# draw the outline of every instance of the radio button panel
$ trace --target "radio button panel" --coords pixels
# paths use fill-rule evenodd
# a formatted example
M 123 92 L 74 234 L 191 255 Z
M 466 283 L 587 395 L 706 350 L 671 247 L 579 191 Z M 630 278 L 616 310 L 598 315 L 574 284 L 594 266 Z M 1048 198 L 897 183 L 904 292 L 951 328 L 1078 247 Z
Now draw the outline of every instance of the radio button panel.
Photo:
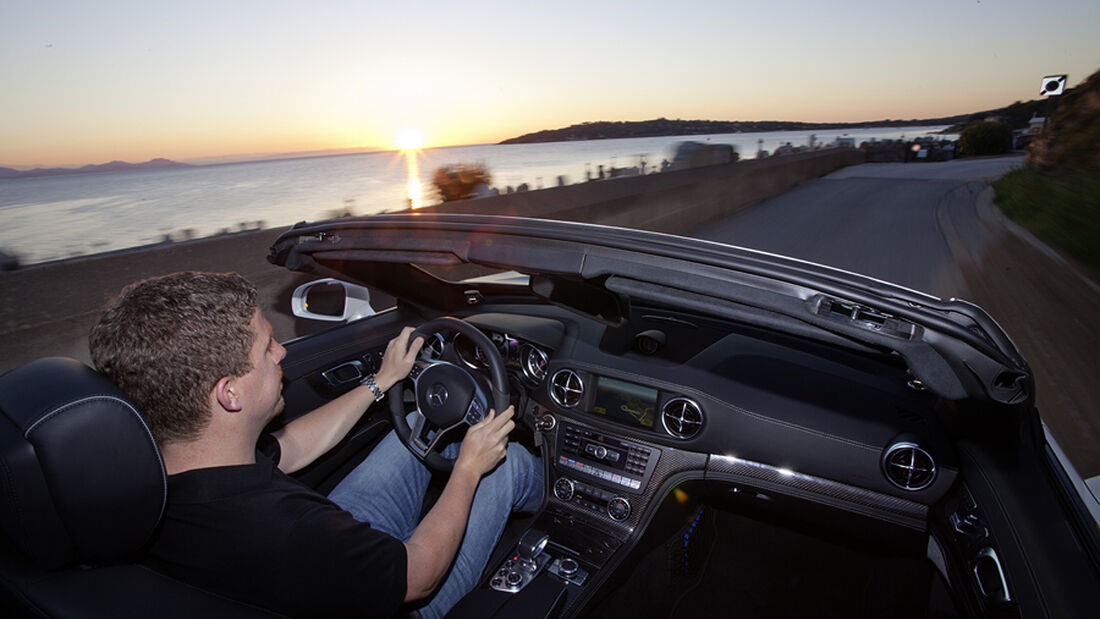
M 660 456 L 660 450 L 612 436 L 605 433 L 568 422 L 561 422 L 557 436 L 557 466 L 577 476 L 590 479 L 598 485 L 633 494 L 643 494 Z

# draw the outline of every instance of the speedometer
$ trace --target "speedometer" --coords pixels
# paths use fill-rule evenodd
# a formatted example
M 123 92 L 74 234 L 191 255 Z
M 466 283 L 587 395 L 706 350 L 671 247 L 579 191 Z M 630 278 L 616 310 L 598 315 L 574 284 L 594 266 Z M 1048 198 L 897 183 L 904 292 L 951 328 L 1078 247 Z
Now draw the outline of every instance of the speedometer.
M 489 359 L 487 353 L 480 347 L 474 345 L 474 355 L 476 360 L 480 363 L 482 367 L 490 367 Z

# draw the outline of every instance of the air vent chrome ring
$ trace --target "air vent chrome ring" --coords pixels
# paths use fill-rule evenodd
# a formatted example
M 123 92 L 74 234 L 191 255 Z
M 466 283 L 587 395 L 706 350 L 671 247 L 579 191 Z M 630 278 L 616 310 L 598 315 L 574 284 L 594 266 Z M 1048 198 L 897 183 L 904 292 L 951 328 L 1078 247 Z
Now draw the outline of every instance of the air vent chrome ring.
M 582 401 L 584 394 L 584 383 L 579 374 L 571 369 L 561 369 L 554 373 L 550 381 L 549 390 L 550 395 L 554 402 L 560 406 L 567 408 L 575 407 Z
M 529 378 L 535 381 L 542 381 L 546 376 L 546 367 L 549 360 L 548 354 L 544 351 L 532 345 L 528 344 L 524 346 L 522 356 L 522 368 L 525 375 Z
M 897 487 L 909 491 L 917 491 L 922 490 L 930 486 L 936 478 L 937 471 L 934 459 L 929 453 L 913 442 L 899 442 L 890 446 L 883 455 L 881 463 L 883 473 L 890 482 Z
M 661 420 L 664 428 L 670 435 L 680 439 L 689 439 L 694 437 L 702 427 L 704 419 L 701 407 L 692 399 L 685 397 L 673 397 L 666 402 L 662 408 Z
M 446 338 L 442 332 L 436 332 L 430 336 L 424 343 L 421 349 L 420 356 L 421 358 L 434 361 L 442 358 L 446 345 Z

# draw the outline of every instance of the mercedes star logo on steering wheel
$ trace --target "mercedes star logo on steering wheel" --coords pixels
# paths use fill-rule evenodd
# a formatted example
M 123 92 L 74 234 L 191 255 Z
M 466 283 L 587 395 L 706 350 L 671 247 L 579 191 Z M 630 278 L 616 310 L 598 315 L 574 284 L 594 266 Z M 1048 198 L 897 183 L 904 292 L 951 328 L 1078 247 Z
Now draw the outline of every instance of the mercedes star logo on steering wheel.
M 435 383 L 430 388 L 427 395 L 428 401 L 430 405 L 437 408 L 443 406 L 448 397 L 448 392 L 444 385 L 440 383 Z

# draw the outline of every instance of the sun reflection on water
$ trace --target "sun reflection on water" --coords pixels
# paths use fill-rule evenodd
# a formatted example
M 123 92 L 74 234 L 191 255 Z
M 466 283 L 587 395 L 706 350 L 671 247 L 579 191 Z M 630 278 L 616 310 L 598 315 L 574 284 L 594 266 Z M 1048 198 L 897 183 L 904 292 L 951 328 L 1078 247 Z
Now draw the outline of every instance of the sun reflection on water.
M 407 187 L 408 201 L 410 207 L 414 209 L 424 206 L 423 193 L 420 180 L 419 165 L 419 150 L 415 149 L 405 150 L 408 173 Z
M 396 143 L 401 152 L 405 155 L 408 173 L 407 188 L 407 201 L 409 206 L 414 209 L 424 206 L 423 189 L 420 181 L 419 162 L 419 157 L 424 144 L 423 134 L 417 129 L 409 128 L 401 131 L 397 136 Z

